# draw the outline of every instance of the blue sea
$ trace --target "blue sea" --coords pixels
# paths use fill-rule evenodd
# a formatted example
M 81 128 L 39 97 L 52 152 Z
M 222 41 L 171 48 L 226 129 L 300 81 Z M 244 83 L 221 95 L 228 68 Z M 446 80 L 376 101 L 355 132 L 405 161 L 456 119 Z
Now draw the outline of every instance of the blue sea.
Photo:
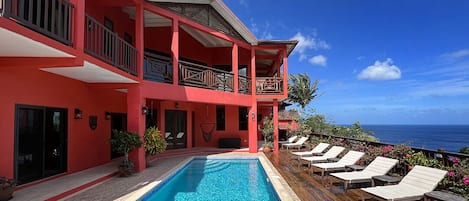
M 407 143 L 411 146 L 421 148 L 436 150 L 441 148 L 447 151 L 454 152 L 459 152 L 460 149 L 464 147 L 469 147 L 469 125 L 361 125 L 366 130 L 372 131 L 375 137 L 377 137 L 381 142 L 385 143 L 398 144 Z

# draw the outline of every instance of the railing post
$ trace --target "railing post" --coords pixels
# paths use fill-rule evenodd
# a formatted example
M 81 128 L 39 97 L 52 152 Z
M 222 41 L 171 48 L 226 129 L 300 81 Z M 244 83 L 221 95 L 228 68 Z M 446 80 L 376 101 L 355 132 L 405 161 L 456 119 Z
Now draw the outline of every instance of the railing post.
M 11 10 L 12 0 L 2 0 L 2 5 L 0 6 L 1 8 L 2 16 L 6 17 L 6 18 L 10 17 L 11 13 L 10 14 Z

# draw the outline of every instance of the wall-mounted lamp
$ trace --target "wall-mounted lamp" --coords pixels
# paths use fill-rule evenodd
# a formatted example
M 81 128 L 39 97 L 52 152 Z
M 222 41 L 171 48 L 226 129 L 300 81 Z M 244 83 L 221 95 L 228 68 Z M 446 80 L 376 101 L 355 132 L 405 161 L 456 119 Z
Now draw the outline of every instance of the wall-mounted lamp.
M 105 120 L 110 120 L 111 118 L 111 113 L 106 111 L 105 114 Z
M 74 119 L 82 119 L 83 117 L 82 111 L 80 109 L 76 108 L 74 110 Z
M 148 114 L 149 108 L 146 106 L 142 106 L 142 115 L 144 115 Z
M 252 120 L 255 120 L 255 113 L 253 112 L 252 111 L 251 116 Z
M 179 103 L 177 102 L 175 102 L 175 108 L 179 108 Z

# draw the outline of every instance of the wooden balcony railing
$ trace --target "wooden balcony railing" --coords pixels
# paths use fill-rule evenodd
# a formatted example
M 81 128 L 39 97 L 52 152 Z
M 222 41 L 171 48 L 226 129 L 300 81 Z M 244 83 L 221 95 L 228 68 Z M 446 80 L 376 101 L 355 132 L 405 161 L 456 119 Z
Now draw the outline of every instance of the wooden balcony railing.
M 67 45 L 72 47 L 73 19 L 74 6 L 69 0 L 3 0 L 2 11 L 3 17 L 12 18 L 22 25 L 38 32 Z
M 276 95 L 283 94 L 284 89 L 283 88 L 283 79 L 279 77 L 260 77 L 256 78 L 256 94 L 261 95 Z
M 247 94 L 251 94 L 251 78 L 245 76 L 239 75 L 238 78 L 238 92 L 240 93 Z
M 113 32 L 88 15 L 86 15 L 85 32 L 85 44 L 84 48 L 85 52 L 106 62 L 117 67 L 122 70 L 133 75 L 137 75 L 137 51 L 132 45 L 125 41 L 117 35 L 117 33 Z
M 233 74 L 229 72 L 212 68 L 205 66 L 188 62 L 183 61 L 179 61 L 179 85 L 190 86 L 215 90 L 226 91 L 233 92 Z
M 173 76 L 171 58 L 157 55 L 151 53 L 145 52 L 144 59 L 144 64 L 143 75 L 145 80 L 149 80 L 158 82 L 167 83 L 172 83 L 173 81 Z

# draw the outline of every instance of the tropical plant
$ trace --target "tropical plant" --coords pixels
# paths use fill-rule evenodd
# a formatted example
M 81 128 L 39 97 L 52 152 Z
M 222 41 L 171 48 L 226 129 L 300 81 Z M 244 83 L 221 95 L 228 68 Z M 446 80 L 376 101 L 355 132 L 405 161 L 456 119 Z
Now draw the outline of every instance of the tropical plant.
M 117 130 L 113 130 L 113 136 L 110 140 L 111 147 L 113 151 L 120 154 L 124 154 L 124 159 L 119 166 L 121 170 L 121 175 L 125 176 L 129 175 L 132 171 L 134 166 L 132 161 L 130 159 L 129 161 L 128 153 L 133 150 L 133 149 L 141 146 L 142 145 L 142 141 L 140 140 L 140 136 L 136 133 L 132 132 Z
M 144 142 L 143 142 L 145 150 L 146 156 L 152 156 L 161 153 L 165 151 L 167 146 L 167 143 L 161 134 L 161 132 L 155 127 L 151 127 L 146 129 L 144 136 Z
M 272 147 L 274 130 L 274 124 L 272 118 L 269 116 L 264 116 L 264 117 L 262 120 L 262 125 L 260 125 L 259 130 L 261 130 L 262 134 L 264 138 L 264 146 L 267 146 Z
M 449 190 L 466 198 L 469 198 L 469 159 L 462 160 L 462 161 L 457 158 L 451 158 L 452 164 L 448 167 L 445 169 L 448 171 L 447 175 L 442 182 L 445 187 Z
M 459 152 L 465 154 L 469 154 L 469 147 L 465 147 L 461 148 Z
M 9 179 L 5 177 L 0 177 L 0 201 L 8 200 L 12 198 L 13 193 L 16 187 L 16 181 L 12 179 Z
M 305 107 L 313 100 L 318 97 L 317 91 L 318 89 L 319 80 L 317 80 L 313 83 L 312 84 L 308 74 L 299 73 L 298 75 L 291 74 L 289 75 L 290 81 L 288 87 L 288 101 L 298 104 L 301 108 L 302 110 L 300 115 L 304 114 Z

